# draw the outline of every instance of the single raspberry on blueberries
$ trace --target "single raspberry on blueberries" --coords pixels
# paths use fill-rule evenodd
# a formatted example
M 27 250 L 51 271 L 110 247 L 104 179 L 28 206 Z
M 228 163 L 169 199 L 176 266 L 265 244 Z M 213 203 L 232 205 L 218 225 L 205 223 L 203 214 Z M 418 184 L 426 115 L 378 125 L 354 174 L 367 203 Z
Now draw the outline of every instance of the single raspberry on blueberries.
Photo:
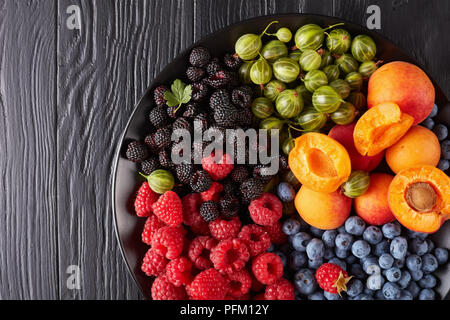
M 220 70 L 216 72 L 211 74 L 206 78 L 205 77 L 205 82 L 210 86 L 216 89 L 219 89 L 224 88 L 231 84 L 234 79 L 232 73 L 222 70 Z
M 277 222 L 270 226 L 265 226 L 264 228 L 268 233 L 273 244 L 279 245 L 283 244 L 287 242 L 287 236 L 282 230 L 282 225 L 278 220 Z
M 188 254 L 189 259 L 193 262 L 194 265 L 197 269 L 202 270 L 212 267 L 212 263 L 210 259 L 210 252 L 217 244 L 217 240 L 211 237 L 207 236 L 200 236 L 193 239 L 189 245 Z
M 143 161 L 147 159 L 149 155 L 148 149 L 147 148 L 144 143 L 143 143 L 139 141 L 133 141 L 128 144 L 126 151 L 126 155 L 127 159 L 133 162 L 138 163 Z
M 149 119 L 152 125 L 157 128 L 161 128 L 167 125 L 168 121 L 168 117 L 166 109 L 166 107 L 161 105 L 162 106 L 157 106 L 152 109 L 149 114 Z
M 169 281 L 165 275 L 161 275 L 155 279 L 152 285 L 151 292 L 153 300 L 186 300 L 186 292 L 184 287 L 176 287 Z
M 264 185 L 262 181 L 260 179 L 254 178 L 250 178 L 243 182 L 240 186 L 240 190 L 242 198 L 243 199 L 245 203 L 249 203 L 254 200 L 261 197 L 263 193 L 264 189 Z
M 158 154 L 159 162 L 161 166 L 162 167 L 168 169 L 175 170 L 176 167 L 174 163 L 172 162 L 171 157 L 171 152 L 170 152 L 166 150 L 160 150 Z
M 241 223 L 240 218 L 236 216 L 230 220 L 220 219 L 222 218 L 217 218 L 216 220 L 209 223 L 209 228 L 212 236 L 218 240 L 224 240 L 229 239 L 236 238 L 241 228 Z
M 189 132 L 192 132 L 192 126 L 190 122 L 190 121 L 183 117 L 179 117 L 181 118 L 177 118 L 177 119 L 173 124 L 172 129 L 173 131 L 178 130 L 185 130 Z
M 248 177 L 248 171 L 245 165 L 237 165 L 233 170 L 230 175 L 231 179 L 236 182 L 239 183 L 243 183 Z
M 141 266 L 141 270 L 148 276 L 157 276 L 161 274 L 165 269 L 168 262 L 168 260 L 162 255 L 158 253 L 152 248 L 150 248 L 145 255 Z
M 135 211 L 138 217 L 146 217 L 150 216 L 153 212 L 152 205 L 159 199 L 159 194 L 155 193 L 149 186 L 148 182 L 144 182 L 139 189 L 134 204 Z
M 207 95 L 208 93 L 208 88 L 205 84 L 201 82 L 197 82 L 192 84 L 192 95 L 191 99 L 196 102 L 202 101 Z
M 219 106 L 225 104 L 229 105 L 231 102 L 230 96 L 227 90 L 223 89 L 220 89 L 215 91 L 210 95 L 209 105 L 212 110 L 216 109 Z
M 206 222 L 210 222 L 215 220 L 218 218 L 219 214 L 219 210 L 216 202 L 212 201 L 208 201 L 203 203 L 200 207 L 200 214 Z
M 159 198 L 152 206 L 154 214 L 165 223 L 170 226 L 174 227 L 180 225 L 183 221 L 182 204 L 181 200 L 175 192 L 171 191 L 167 191 L 162 195 Z
M 205 70 L 202 68 L 191 66 L 187 69 L 186 74 L 188 78 L 191 82 L 196 82 L 201 80 L 205 75 Z
M 266 287 L 264 295 L 265 300 L 295 300 L 294 287 L 287 279 L 283 278 L 281 278 L 275 283 Z
M 244 268 L 250 257 L 249 251 L 244 242 L 239 239 L 226 239 L 228 240 L 223 240 L 218 243 L 217 246 L 212 249 L 210 257 L 213 263 L 215 268 L 223 273 L 229 274 L 240 270 Z
M 163 105 L 166 103 L 166 99 L 164 97 L 165 91 L 166 93 L 169 89 L 166 86 L 162 85 L 160 86 L 158 86 L 154 91 L 154 100 L 158 107 L 159 106 Z
M 157 230 L 152 238 L 152 248 L 158 253 L 165 256 L 166 258 L 171 260 L 176 258 L 182 253 L 184 245 L 184 236 L 185 232 L 182 226 L 174 227 L 167 226 L 161 228 Z
M 227 53 L 224 57 L 224 64 L 229 68 L 233 70 L 237 70 L 241 66 L 243 62 L 239 57 L 238 55 L 235 55 Z
M 232 90 L 232 102 L 236 105 L 241 106 L 239 107 L 245 108 L 249 107 L 251 105 L 252 101 L 251 93 L 247 93 L 249 91 L 242 87 L 239 87 Z
M 257 280 L 263 284 L 270 285 L 275 283 L 282 277 L 283 273 L 283 265 L 280 257 L 273 253 L 263 253 L 258 256 L 253 260 L 252 265 L 252 271 Z
M 206 71 L 208 75 L 214 74 L 215 73 L 222 69 L 222 67 L 218 58 L 213 58 L 207 65 L 206 67 Z
M 168 147 L 171 143 L 171 131 L 169 128 L 165 127 L 157 130 L 154 134 L 154 140 L 156 145 L 158 149 L 163 149 Z
M 239 298 L 249 293 L 252 283 L 252 279 L 250 273 L 245 269 L 226 275 L 229 281 L 228 288 L 228 294 L 234 298 Z
M 176 166 L 176 171 L 177 177 L 180 182 L 184 184 L 189 184 L 190 179 L 192 175 L 194 172 L 194 165 L 190 163 L 183 162 Z
M 143 242 L 148 245 L 151 245 L 152 239 L 156 231 L 165 226 L 166 226 L 166 224 L 160 220 L 157 216 L 153 215 L 149 217 L 148 217 L 144 226 L 144 229 L 141 237 Z
M 166 277 L 171 283 L 177 287 L 179 287 L 190 283 L 192 276 L 192 262 L 187 258 L 182 256 L 170 261 L 166 267 Z
M 193 191 L 198 193 L 203 192 L 207 190 L 211 187 L 212 181 L 211 177 L 210 177 L 209 173 L 203 170 L 197 170 L 192 176 L 190 180 L 190 185 Z
M 230 219 L 236 216 L 239 212 L 240 206 L 239 201 L 235 196 L 231 195 L 225 195 L 224 197 L 219 200 L 219 208 L 221 216 L 225 218 L 226 219 Z
M 315 276 L 317 281 L 319 285 L 323 290 L 333 294 L 339 294 L 343 291 L 347 291 L 347 284 L 351 277 L 349 277 L 347 272 L 337 265 L 332 263 L 325 263 L 317 269 Z
M 191 299 L 196 300 L 223 300 L 227 294 L 228 281 L 217 270 L 210 268 L 199 273 L 194 279 L 191 284 L 187 286 L 187 291 Z
M 202 166 L 205 171 L 208 172 L 213 180 L 221 180 L 230 174 L 234 167 L 233 160 L 227 153 L 221 151 L 217 151 L 217 153 L 213 152 L 210 156 L 202 158 Z M 217 157 L 218 161 L 215 161 Z
M 139 163 L 139 171 L 145 174 L 146 175 L 150 175 L 151 173 L 159 168 L 159 162 L 155 157 L 151 157 Z
M 200 112 L 200 108 L 198 104 L 194 102 L 191 102 L 186 105 L 185 110 L 182 116 L 185 118 L 192 120 L 194 119 L 196 115 Z
M 271 243 L 270 237 L 266 230 L 262 227 L 254 224 L 250 224 L 243 227 L 242 228 L 237 237 L 242 240 L 247 246 L 252 257 L 256 256 L 266 251 L 270 247 Z
M 203 47 L 197 47 L 192 50 L 190 55 L 189 57 L 189 61 L 192 66 L 199 67 L 201 68 L 206 66 L 209 62 L 211 58 L 211 56 L 208 49 L 207 49 Z
M 280 219 L 282 215 L 282 211 L 283 207 L 281 201 L 274 195 L 270 193 L 264 193 L 261 197 L 254 200 L 250 203 L 249 209 L 250 215 L 253 221 L 257 224 L 264 226 L 270 226 L 276 223 Z

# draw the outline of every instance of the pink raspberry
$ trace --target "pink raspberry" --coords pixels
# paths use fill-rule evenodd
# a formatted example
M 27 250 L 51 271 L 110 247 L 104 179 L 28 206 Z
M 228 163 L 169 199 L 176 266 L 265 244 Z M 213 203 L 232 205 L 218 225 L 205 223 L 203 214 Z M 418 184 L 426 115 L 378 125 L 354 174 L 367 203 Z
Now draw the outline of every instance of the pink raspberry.
M 155 232 L 154 236 L 153 236 L 151 245 L 154 250 L 161 255 L 165 256 L 166 258 L 171 260 L 176 258 L 182 253 L 184 245 L 184 240 L 185 230 L 181 226 L 177 227 L 171 227 L 167 226 L 161 228 Z
M 268 233 L 264 229 L 264 228 L 255 224 L 250 224 L 243 227 L 239 233 L 238 238 L 242 240 L 247 246 L 252 257 L 256 256 L 266 251 L 270 247 L 271 243 L 270 237 Z
M 281 201 L 274 195 L 270 193 L 264 193 L 260 198 L 253 200 L 250 204 L 249 209 L 250 215 L 253 221 L 257 224 L 264 226 L 270 226 L 277 222 L 282 216 L 282 211 L 283 207 Z
M 234 168 L 233 160 L 227 153 L 221 152 L 218 155 L 219 162 L 215 163 L 215 153 L 213 153 L 209 156 L 202 159 L 202 166 L 205 171 L 208 172 L 213 180 L 221 180 L 228 176 Z
M 238 239 L 228 239 L 220 242 L 211 251 L 210 257 L 216 269 L 224 273 L 230 274 L 237 271 L 241 270 L 246 264 L 250 257 L 248 250 L 244 242 Z
M 238 235 L 239 231 L 241 228 L 241 222 L 238 215 L 230 220 L 226 220 L 221 218 L 217 218 L 217 219 L 209 223 L 209 229 L 212 236 L 218 240 L 224 240 L 234 238 Z

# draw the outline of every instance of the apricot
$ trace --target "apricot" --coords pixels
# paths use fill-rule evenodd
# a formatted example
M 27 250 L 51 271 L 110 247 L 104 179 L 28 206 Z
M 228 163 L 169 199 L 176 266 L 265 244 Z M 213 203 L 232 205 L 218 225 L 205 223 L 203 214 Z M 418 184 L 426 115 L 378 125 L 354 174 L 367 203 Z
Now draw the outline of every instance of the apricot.
M 388 204 L 388 193 L 390 184 L 394 178 L 392 175 L 381 173 L 374 173 L 370 175 L 370 182 L 368 190 L 362 195 L 354 199 L 354 207 L 356 212 L 366 223 L 374 225 L 381 225 L 396 220 Z
M 423 165 L 427 165 L 436 166 L 440 160 L 441 152 L 439 141 L 435 134 L 427 128 L 420 126 L 413 126 L 400 140 L 386 150 L 386 161 L 393 172 L 397 173 L 402 170 L 408 168 Z
M 317 228 L 325 230 L 334 229 L 343 225 L 350 214 L 352 203 L 352 199 L 347 197 L 338 191 L 330 193 L 326 193 L 314 191 L 303 185 L 298 192 L 295 198 L 295 206 L 299 214 L 305 222 Z
M 352 170 L 361 170 L 367 172 L 373 171 L 380 163 L 383 159 L 384 155 L 384 151 L 374 156 L 364 156 L 359 153 L 356 148 L 354 143 L 353 134 L 356 123 L 345 125 L 337 125 L 333 127 L 330 131 L 328 135 L 343 145 L 346 149 L 350 157 Z
M 399 105 L 400 109 L 414 118 L 414 124 L 417 124 L 426 119 L 431 112 L 435 101 L 435 89 L 429 77 L 418 67 L 407 62 L 395 61 L 384 65 L 374 72 L 369 79 L 367 103 L 369 108 L 374 107 L 381 103 L 388 102 L 393 102 Z
M 417 232 L 430 233 L 436 232 L 446 220 L 450 219 L 450 179 L 444 172 L 430 165 L 426 165 L 404 169 L 399 172 L 390 184 L 388 199 L 389 205 L 394 215 L 401 224 L 407 228 Z
M 346 181 L 351 172 L 351 162 L 347 151 L 340 143 L 324 134 L 311 132 L 303 135 L 295 139 L 295 145 L 289 155 L 289 166 L 296 177 L 302 184 L 315 191 L 320 192 L 326 192 L 330 193 L 336 191 L 342 183 Z
M 374 156 L 396 143 L 409 129 L 412 125 L 414 121 L 412 117 L 404 113 L 402 113 L 398 105 L 394 103 L 383 103 L 366 111 L 356 123 L 353 136 L 355 146 L 359 153 L 362 155 Z

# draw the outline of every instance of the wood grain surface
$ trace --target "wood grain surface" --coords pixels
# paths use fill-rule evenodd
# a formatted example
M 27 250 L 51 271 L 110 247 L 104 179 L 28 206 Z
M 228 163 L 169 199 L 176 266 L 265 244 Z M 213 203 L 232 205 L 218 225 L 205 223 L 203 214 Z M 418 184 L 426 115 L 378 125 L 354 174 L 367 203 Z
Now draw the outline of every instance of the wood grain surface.
M 260 15 L 294 12 L 323 14 L 339 17 L 362 25 L 366 24 L 368 6 L 374 4 L 381 8 L 381 32 L 422 64 L 446 94 L 450 97 L 450 65 L 448 58 L 450 43 L 445 40 L 445 32 L 450 29 L 450 1 L 430 0 L 397 0 L 393 1 L 371 0 L 300 0 L 294 1 L 280 0 L 56 0 L 0 0 L 0 224 L 0 299 L 142 299 L 141 294 L 128 274 L 114 234 L 111 200 L 112 162 L 118 139 L 136 103 L 157 73 L 182 50 L 206 35 L 232 23 Z M 77 4 L 81 10 L 81 30 L 68 30 L 66 8 Z M 81 290 L 72 290 L 66 286 L 69 265 L 79 265 L 81 273 Z

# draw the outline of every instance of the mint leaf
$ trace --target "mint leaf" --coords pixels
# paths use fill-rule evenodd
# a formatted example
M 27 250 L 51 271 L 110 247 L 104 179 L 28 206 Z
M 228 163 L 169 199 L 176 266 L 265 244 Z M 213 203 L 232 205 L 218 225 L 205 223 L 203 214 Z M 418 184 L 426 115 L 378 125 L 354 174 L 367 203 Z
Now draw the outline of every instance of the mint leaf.
M 181 102 L 182 103 L 186 104 L 187 103 L 191 100 L 192 91 L 192 87 L 193 86 L 189 85 L 184 88 L 183 96 Z
M 180 104 L 179 100 L 172 92 L 168 91 L 167 90 L 164 94 L 164 97 L 166 101 L 167 105 L 171 107 L 176 106 Z

